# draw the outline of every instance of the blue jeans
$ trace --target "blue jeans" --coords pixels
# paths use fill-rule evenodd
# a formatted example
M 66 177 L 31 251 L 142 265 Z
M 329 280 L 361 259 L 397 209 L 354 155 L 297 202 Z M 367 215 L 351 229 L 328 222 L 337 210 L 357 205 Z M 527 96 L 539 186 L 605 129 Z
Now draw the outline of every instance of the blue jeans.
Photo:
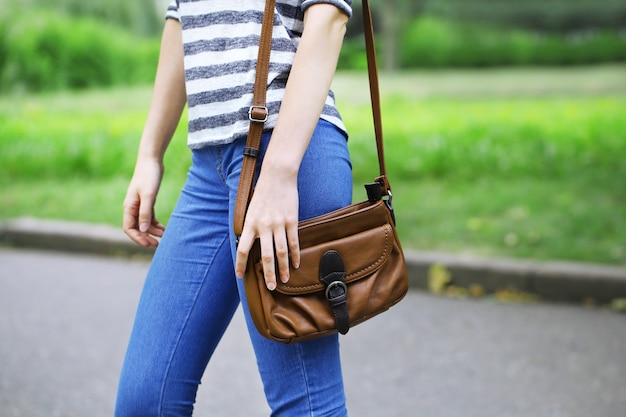
M 250 318 L 242 282 L 234 274 L 235 241 L 232 229 L 234 207 L 246 137 L 231 144 L 194 150 L 188 178 L 151 264 L 141 297 L 119 384 L 115 416 L 192 416 L 198 384 L 213 353 L 241 301 L 268 403 L 274 416 L 347 416 L 337 335 L 291 345 L 274 342 L 260 336 Z M 352 191 L 351 166 L 345 137 L 331 123 L 320 121 L 302 162 L 299 174 L 299 219 L 310 218 L 350 204 Z M 264 133 L 262 143 L 262 156 L 266 149 L 271 134 Z

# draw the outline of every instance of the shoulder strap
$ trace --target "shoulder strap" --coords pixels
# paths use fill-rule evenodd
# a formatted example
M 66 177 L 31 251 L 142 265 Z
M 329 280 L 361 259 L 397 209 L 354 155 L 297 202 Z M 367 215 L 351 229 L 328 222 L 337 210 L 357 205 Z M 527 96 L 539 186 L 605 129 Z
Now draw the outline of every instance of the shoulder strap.
M 246 211 L 252 194 L 257 160 L 264 124 L 268 116 L 268 111 L 266 105 L 266 93 L 270 59 L 275 4 L 275 0 L 267 0 L 265 5 L 255 79 L 253 103 L 249 110 L 250 126 L 244 156 L 234 214 L 234 233 L 238 237 L 242 234 Z M 363 8 L 363 25 L 365 38 L 370 90 L 370 94 L 379 165 L 380 176 L 375 180 L 382 185 L 384 195 L 390 193 L 390 187 L 386 175 L 384 154 L 382 124 L 378 75 L 374 39 L 374 33 L 369 0 L 362 0 Z
M 234 217 L 234 231 L 237 238 L 241 235 L 247 209 L 252 193 L 256 165 L 264 124 L 268 116 L 268 111 L 266 105 L 266 93 L 272 42 L 275 0 L 266 0 L 263 18 L 257 62 L 252 106 L 249 110 L 250 125 L 249 130 L 239 182 Z
M 387 179 L 384 152 L 383 130 L 382 123 L 381 106 L 379 82 L 374 35 L 371 10 L 368 0 L 362 0 L 363 10 L 363 27 L 365 38 L 371 104 L 376 142 L 380 177 L 376 180 L 384 187 L 383 194 L 385 195 L 390 193 L 390 187 Z

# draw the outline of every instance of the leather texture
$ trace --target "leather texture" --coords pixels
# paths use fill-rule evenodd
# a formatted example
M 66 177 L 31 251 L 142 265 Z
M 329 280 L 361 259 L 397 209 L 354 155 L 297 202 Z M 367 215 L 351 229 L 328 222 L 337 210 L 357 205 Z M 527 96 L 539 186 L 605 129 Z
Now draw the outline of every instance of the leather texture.
M 326 296 L 326 285 L 319 280 L 321 258 L 329 251 L 335 251 L 340 254 L 345 266 L 345 277 L 343 281 L 347 287 L 347 306 L 350 328 L 387 310 L 402 299 L 408 291 L 408 278 L 404 256 L 389 210 L 384 200 L 373 203 L 367 201 L 349 206 L 327 214 L 302 222 L 299 228 L 301 251 L 301 265 L 299 269 L 290 269 L 291 278 L 287 284 L 279 282 L 276 290 L 272 292 L 266 289 L 260 257 L 260 245 L 257 239 L 250 254 L 248 268 L 244 281 L 248 304 L 255 325 L 261 334 L 270 339 L 286 343 L 298 342 L 332 334 L 338 331 L 334 312 Z

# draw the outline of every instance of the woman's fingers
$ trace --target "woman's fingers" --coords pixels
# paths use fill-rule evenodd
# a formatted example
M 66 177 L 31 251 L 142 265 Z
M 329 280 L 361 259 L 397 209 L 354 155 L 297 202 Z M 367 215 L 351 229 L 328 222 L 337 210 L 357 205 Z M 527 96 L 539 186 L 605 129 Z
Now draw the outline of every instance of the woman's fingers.
M 288 282 L 289 278 L 289 249 L 287 241 L 285 229 L 281 230 L 277 230 L 274 236 L 274 248 L 276 259 L 276 263 L 278 267 L 278 277 L 280 281 L 284 283 Z
M 288 226 L 287 231 L 287 235 L 289 250 L 289 257 L 292 265 L 294 269 L 298 269 L 300 266 L 300 249 L 299 242 L 298 225 L 297 220 L 295 223 Z
M 267 233 L 265 236 L 261 236 L 260 240 L 261 248 L 261 263 L 262 261 L 264 275 L 267 288 L 271 291 L 275 290 L 277 285 L 276 276 L 274 256 L 274 249 L 273 238 L 271 234 L 268 237 Z
M 294 268 L 299 267 L 300 257 L 296 226 L 295 230 L 280 228 L 274 231 L 267 231 L 262 233 L 259 238 L 261 249 L 261 261 L 265 280 L 267 288 L 271 291 L 276 289 L 278 279 L 284 283 L 288 282 L 290 275 L 290 261 Z M 244 231 L 239 241 L 236 259 L 235 269 L 237 277 L 243 277 L 245 273 L 250 250 L 256 237 L 244 227 Z
M 131 183 L 123 207 L 123 230 L 130 238 L 138 244 L 145 247 L 154 247 L 158 246 L 158 238 L 162 237 L 165 227 L 154 217 L 154 205 L 155 199 L 152 194 L 142 197 L 139 192 L 134 187 Z

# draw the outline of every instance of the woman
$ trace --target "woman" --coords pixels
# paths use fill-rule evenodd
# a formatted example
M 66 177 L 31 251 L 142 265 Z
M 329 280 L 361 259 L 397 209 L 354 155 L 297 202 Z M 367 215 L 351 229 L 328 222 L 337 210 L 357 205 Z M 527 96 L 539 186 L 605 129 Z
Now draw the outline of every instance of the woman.
M 351 168 L 346 142 L 347 135 L 329 90 L 351 10 L 351 0 L 277 0 L 267 97 L 269 116 L 263 136 L 258 179 L 238 247 L 233 234 L 233 213 L 247 132 L 264 0 L 184 1 L 170 3 L 164 30 L 152 102 L 140 143 L 135 170 L 124 203 L 124 231 L 137 243 L 143 246 L 158 246 L 142 293 L 120 381 L 116 410 L 116 416 L 191 416 L 197 388 L 207 364 L 241 301 L 272 416 L 346 416 L 346 412 L 337 335 L 289 346 L 262 338 L 249 318 L 242 280 L 249 251 L 256 237 L 260 239 L 267 288 L 274 291 L 277 279 L 289 281 L 289 265 L 299 267 L 298 221 L 350 204 L 352 191 Z M 154 216 L 153 208 L 163 173 L 163 156 L 187 102 L 189 115 L 188 144 L 192 151 L 192 163 L 186 183 L 166 229 Z

